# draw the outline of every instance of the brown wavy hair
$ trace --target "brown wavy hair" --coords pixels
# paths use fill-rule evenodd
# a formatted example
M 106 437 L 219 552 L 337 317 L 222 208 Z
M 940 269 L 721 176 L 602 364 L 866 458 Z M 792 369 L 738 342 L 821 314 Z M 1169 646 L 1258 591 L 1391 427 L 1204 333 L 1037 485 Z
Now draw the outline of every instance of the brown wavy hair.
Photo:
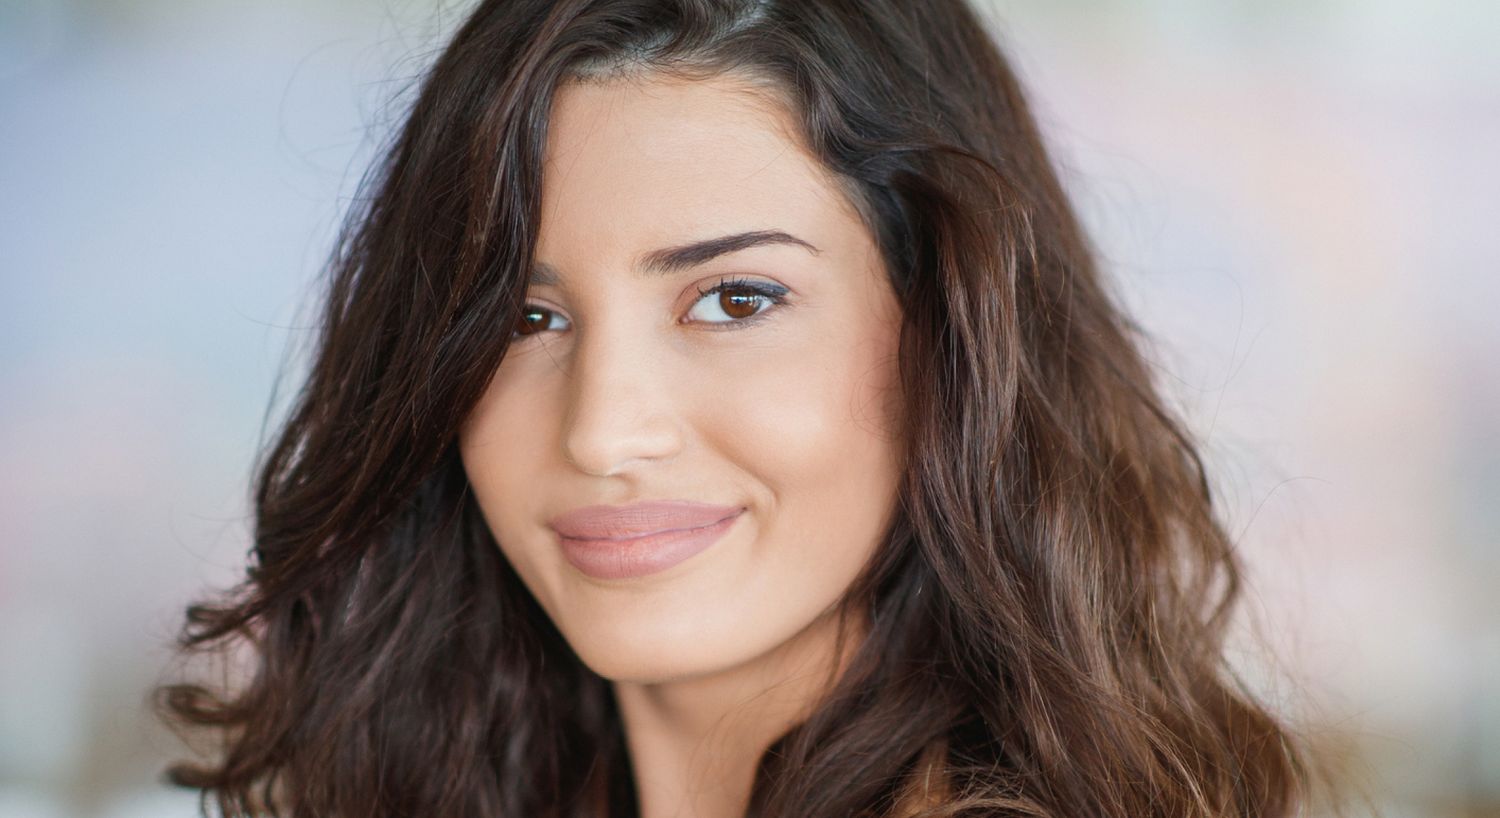
M 1222 644 L 1242 575 L 1193 442 L 1154 388 L 1140 333 L 1109 294 L 1012 71 L 976 12 L 958 0 L 482 0 L 430 68 L 334 253 L 311 372 L 257 466 L 254 543 L 245 582 L 188 610 L 184 653 L 246 651 L 249 671 L 236 685 L 172 684 L 158 691 L 165 715 L 186 728 L 213 728 L 223 744 L 210 760 L 173 766 L 169 779 L 199 789 L 225 816 L 610 816 L 637 814 L 632 772 L 610 684 L 581 664 L 502 556 L 476 505 L 456 451 L 457 430 L 496 370 L 521 311 L 539 220 L 540 163 L 551 101 L 559 83 L 657 71 L 695 79 L 731 72 L 754 79 L 795 112 L 808 147 L 842 180 L 878 242 L 903 308 L 899 368 L 908 406 L 906 471 L 890 531 L 843 604 L 868 616 L 868 636 L 812 715 L 774 743 L 757 767 L 748 815 L 811 818 L 899 815 L 914 780 L 938 781 L 912 809 L 922 816 L 1291 816 L 1307 795 L 1307 750 L 1227 667 Z

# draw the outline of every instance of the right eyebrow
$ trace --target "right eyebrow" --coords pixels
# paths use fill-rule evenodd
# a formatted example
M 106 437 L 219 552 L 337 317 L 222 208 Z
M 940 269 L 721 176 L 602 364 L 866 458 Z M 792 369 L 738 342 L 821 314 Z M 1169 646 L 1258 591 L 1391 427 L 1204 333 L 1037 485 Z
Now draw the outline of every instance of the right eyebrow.
M 683 245 L 655 250 L 643 255 L 635 266 L 642 276 L 663 276 L 698 266 L 718 257 L 758 246 L 774 244 L 800 246 L 815 254 L 821 252 L 810 243 L 782 230 L 771 229 L 744 232 L 695 241 Z M 559 278 L 557 270 L 544 262 L 537 262 L 534 266 L 531 283 L 541 285 L 555 285 Z

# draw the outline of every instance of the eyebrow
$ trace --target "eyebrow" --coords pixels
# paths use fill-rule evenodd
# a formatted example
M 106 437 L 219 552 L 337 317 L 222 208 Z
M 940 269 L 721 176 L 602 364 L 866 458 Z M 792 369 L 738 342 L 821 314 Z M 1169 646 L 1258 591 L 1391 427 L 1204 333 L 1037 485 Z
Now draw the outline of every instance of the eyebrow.
M 783 245 L 800 246 L 817 255 L 820 250 L 806 241 L 781 230 L 771 229 L 744 232 L 701 240 L 678 246 L 654 250 L 642 256 L 636 265 L 641 274 L 647 276 L 665 276 L 701 265 L 718 257 L 762 245 Z M 537 262 L 534 266 L 531 282 L 538 285 L 555 285 L 559 277 L 556 269 L 544 262 Z

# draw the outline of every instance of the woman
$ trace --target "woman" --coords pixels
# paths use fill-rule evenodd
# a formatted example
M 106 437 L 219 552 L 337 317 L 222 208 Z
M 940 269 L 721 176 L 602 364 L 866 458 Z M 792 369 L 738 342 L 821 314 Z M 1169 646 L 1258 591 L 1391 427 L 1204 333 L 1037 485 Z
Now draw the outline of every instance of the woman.
M 1131 326 L 1108 295 L 1009 68 L 962 0 L 490 0 L 479 4 L 434 66 L 333 266 L 325 320 L 309 380 L 259 471 L 254 557 L 245 584 L 224 601 L 190 608 L 185 648 L 253 645 L 252 674 L 232 691 L 174 685 L 163 701 L 178 720 L 226 729 L 223 758 L 173 770 L 176 782 L 206 789 L 226 815 L 397 816 L 1281 816 L 1298 809 L 1305 765 L 1296 741 L 1226 671 L 1220 643 L 1240 575 L 1192 444 L 1157 396 Z

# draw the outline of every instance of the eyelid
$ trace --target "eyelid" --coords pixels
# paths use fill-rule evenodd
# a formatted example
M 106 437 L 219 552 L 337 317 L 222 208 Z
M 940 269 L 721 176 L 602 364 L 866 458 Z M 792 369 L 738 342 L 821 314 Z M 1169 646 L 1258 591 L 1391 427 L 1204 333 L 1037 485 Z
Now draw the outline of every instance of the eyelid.
M 781 297 L 786 295 L 790 292 L 789 288 L 774 282 L 748 278 L 738 274 L 729 274 L 720 278 L 711 286 L 704 288 L 695 288 L 701 297 L 725 289 L 747 289 L 771 297 Z

